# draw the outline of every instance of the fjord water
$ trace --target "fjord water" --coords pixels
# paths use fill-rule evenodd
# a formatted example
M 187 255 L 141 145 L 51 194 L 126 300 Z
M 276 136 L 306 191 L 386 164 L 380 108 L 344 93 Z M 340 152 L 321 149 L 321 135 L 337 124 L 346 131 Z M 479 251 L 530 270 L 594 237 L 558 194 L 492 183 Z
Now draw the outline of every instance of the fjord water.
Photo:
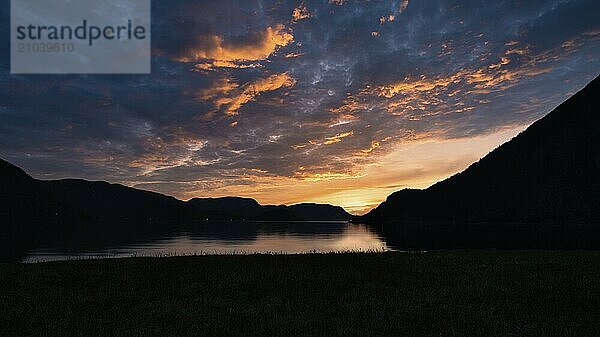
M 365 225 L 337 222 L 215 222 L 206 223 L 164 233 L 152 234 L 128 233 L 118 230 L 118 226 L 109 231 L 97 231 L 92 228 L 81 229 L 67 233 L 59 233 L 52 241 L 27 250 L 21 257 L 22 262 L 36 262 L 92 258 L 107 258 L 141 256 L 180 256 L 202 254 L 300 253 L 315 252 L 384 251 L 389 250 L 382 237 Z

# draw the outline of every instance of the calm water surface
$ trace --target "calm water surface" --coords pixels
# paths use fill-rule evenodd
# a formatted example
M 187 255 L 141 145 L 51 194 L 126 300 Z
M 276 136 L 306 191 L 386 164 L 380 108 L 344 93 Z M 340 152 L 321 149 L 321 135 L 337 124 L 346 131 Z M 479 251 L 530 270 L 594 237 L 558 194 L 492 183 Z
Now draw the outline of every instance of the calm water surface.
M 106 223 L 78 223 L 25 235 L 0 237 L 0 261 L 12 261 L 35 262 L 74 259 L 144 256 L 170 256 L 204 254 L 301 253 L 313 252 L 368 251 L 427 251 L 445 249 L 475 249 L 552 250 L 579 249 L 600 250 L 600 224 L 515 224 L 407 223 L 385 224 L 374 226 L 358 224 L 323 222 L 231 222 L 217 223 L 202 222 L 193 224 L 175 225 L 156 223 L 126 224 Z
M 264 223 L 220 223 L 206 224 L 189 229 L 141 238 L 132 238 L 119 234 L 100 236 L 95 233 L 80 232 L 65 236 L 60 240 L 31 250 L 22 258 L 22 262 L 35 262 L 93 258 L 109 258 L 139 256 L 180 256 L 199 254 L 241 254 L 264 253 L 283 253 L 287 254 L 313 252 L 366 251 L 384 251 L 389 250 L 383 239 L 364 225 L 345 223 L 321 222 L 304 222 Z

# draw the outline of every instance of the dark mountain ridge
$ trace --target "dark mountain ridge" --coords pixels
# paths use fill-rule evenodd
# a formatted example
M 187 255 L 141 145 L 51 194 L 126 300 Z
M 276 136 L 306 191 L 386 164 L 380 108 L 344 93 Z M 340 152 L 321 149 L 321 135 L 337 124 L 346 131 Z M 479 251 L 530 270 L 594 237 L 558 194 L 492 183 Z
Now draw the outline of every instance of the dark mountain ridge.
M 45 217 L 53 215 L 64 207 L 47 191 L 41 181 L 34 179 L 18 167 L 0 159 L 0 218 L 17 218 L 25 216 L 30 217 Z
M 0 218 L 5 222 L 17 222 L 28 221 L 32 218 L 62 220 L 81 219 L 106 220 L 123 220 L 135 222 L 172 222 L 218 220 L 285 220 L 348 221 L 351 216 L 339 206 L 311 204 L 263 206 L 253 199 L 233 197 L 201 199 L 197 198 L 186 202 L 162 194 L 100 181 L 90 181 L 78 179 L 69 179 L 46 181 L 34 179 L 18 167 L 0 159 Z
M 211 210 L 218 213 L 222 217 L 238 220 L 252 220 L 283 221 L 310 221 L 314 220 L 325 221 L 346 221 L 350 219 L 351 215 L 346 212 L 342 207 L 337 206 L 309 203 L 304 203 L 287 206 L 288 205 L 260 205 L 255 199 L 236 197 L 224 197 L 220 198 L 195 198 L 186 202 L 199 211 L 206 211 Z
M 134 220 L 145 220 L 149 219 L 167 221 L 182 220 L 193 216 L 184 202 L 172 197 L 153 192 L 135 189 L 118 184 L 113 184 L 101 181 L 89 181 L 78 179 L 63 179 L 65 180 L 40 181 L 50 194 L 67 206 L 79 216 L 95 218 L 114 218 Z
M 490 222 L 565 223 L 569 222 L 586 223 L 600 223 L 600 76 L 577 93 L 510 141 L 504 144 L 465 170 L 424 190 L 405 189 L 394 193 L 375 209 L 356 220 L 370 222 L 402 222 L 425 221 L 466 222 Z

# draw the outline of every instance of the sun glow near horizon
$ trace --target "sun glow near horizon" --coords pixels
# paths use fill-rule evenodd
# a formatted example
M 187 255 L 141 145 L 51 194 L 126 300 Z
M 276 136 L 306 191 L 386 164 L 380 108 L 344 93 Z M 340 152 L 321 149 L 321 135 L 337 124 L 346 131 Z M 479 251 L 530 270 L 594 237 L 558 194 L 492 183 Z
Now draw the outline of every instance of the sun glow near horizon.
M 307 202 L 330 204 L 340 206 L 351 214 L 360 215 L 367 212 L 382 202 L 391 193 L 406 188 L 425 188 L 463 170 L 503 143 L 511 139 L 527 127 L 523 125 L 502 130 L 486 135 L 468 138 L 446 139 L 425 139 L 400 145 L 397 149 L 383 156 L 376 162 L 365 166 L 364 170 L 355 176 L 334 176 L 317 180 L 299 179 L 266 178 L 257 185 L 243 186 L 229 186 L 207 193 L 203 191 L 196 194 L 180 196 L 186 200 L 195 197 L 209 197 L 242 196 L 256 199 L 260 204 L 293 204 Z

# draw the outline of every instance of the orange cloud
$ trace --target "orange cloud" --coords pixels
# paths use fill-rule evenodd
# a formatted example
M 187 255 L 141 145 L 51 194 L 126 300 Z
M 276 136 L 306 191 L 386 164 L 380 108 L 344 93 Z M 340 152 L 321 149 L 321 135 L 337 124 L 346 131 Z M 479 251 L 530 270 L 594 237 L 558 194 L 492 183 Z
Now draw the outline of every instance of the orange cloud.
M 252 82 L 247 83 L 241 87 L 229 79 L 220 79 L 214 82 L 212 86 L 208 88 L 199 90 L 196 94 L 196 98 L 203 101 L 211 101 L 217 109 L 225 108 L 224 112 L 228 115 L 234 115 L 238 114 L 238 110 L 245 104 L 253 100 L 264 92 L 274 91 L 282 88 L 295 86 L 296 80 L 287 73 L 277 73 L 265 78 L 260 78 Z
M 293 21 L 296 22 L 305 19 L 310 18 L 310 13 L 304 4 L 303 4 L 298 7 L 295 8 L 292 14 Z
M 315 182 L 334 180 L 343 179 L 349 179 L 358 178 L 359 176 L 354 175 L 345 173 L 333 172 L 314 173 L 308 172 L 296 171 L 295 177 L 304 181 Z
M 199 90 L 196 96 L 197 99 L 205 101 L 221 96 L 226 95 L 239 87 L 238 84 L 234 83 L 228 78 L 223 78 L 215 81 L 211 87 L 204 89 Z
M 551 71 L 552 67 L 549 63 L 575 50 L 576 44 L 570 43 L 566 44 L 567 49 L 561 48 L 538 54 L 531 54 L 529 46 L 518 46 L 519 42 L 509 42 L 505 52 L 499 56 L 499 61 L 476 68 L 465 68 L 449 75 L 432 76 L 406 77 L 400 81 L 377 85 L 367 85 L 356 94 L 348 95 L 340 106 L 330 108 L 329 111 L 335 114 L 353 115 L 374 110 L 385 110 L 392 115 L 401 116 L 408 121 L 417 121 L 436 116 L 454 113 L 464 113 L 475 109 L 476 104 L 474 94 L 483 95 L 505 90 L 517 84 L 525 78 L 537 76 Z
M 295 40 L 293 35 L 286 30 L 284 25 L 280 24 L 273 27 L 267 27 L 264 31 L 255 32 L 237 39 L 231 40 L 226 40 L 223 36 L 215 35 L 202 36 L 198 37 L 196 45 L 188 50 L 182 55 L 174 59 L 180 62 L 196 62 L 203 61 L 213 66 L 220 66 L 235 67 L 239 63 L 257 61 L 266 59 L 279 48 L 287 45 Z
M 289 53 L 285 55 L 285 58 L 297 58 L 303 56 L 303 54 L 299 53 Z
M 460 82 L 462 73 L 458 73 L 446 78 L 428 79 L 423 76 L 419 79 L 415 80 L 411 80 L 407 78 L 403 81 L 390 85 L 379 87 L 379 95 L 387 98 L 391 98 L 400 93 L 404 93 L 425 92 L 430 91 L 438 87 L 446 87 L 450 84 Z
M 541 64 L 553 60 L 557 57 L 549 54 L 530 55 L 529 47 L 513 48 L 518 42 L 507 43 L 512 48 L 505 51 L 504 55 L 500 57 L 500 62 L 491 64 L 477 69 L 464 69 L 448 76 L 442 76 L 431 78 L 423 76 L 417 79 L 406 78 L 401 82 L 380 86 L 377 90 L 378 95 L 389 99 L 399 95 L 405 96 L 403 100 L 390 103 L 390 107 L 398 107 L 409 101 L 421 99 L 425 106 L 436 102 L 443 103 L 436 98 L 440 92 L 449 90 L 453 84 L 464 83 L 471 85 L 473 90 L 465 92 L 472 93 L 476 91 L 480 93 L 506 89 L 515 84 L 522 78 L 535 76 L 549 72 L 553 68 Z M 512 69 L 506 69 L 505 66 L 511 63 L 511 57 L 518 57 L 522 60 L 522 64 Z M 446 93 L 451 97 L 458 94 L 461 90 Z M 571 43 L 567 43 L 567 47 L 572 47 Z M 364 92 L 372 92 L 367 88 Z M 424 106 L 419 106 L 423 111 Z
M 498 69 L 505 65 L 508 65 L 510 62 L 510 58 L 503 56 L 505 57 L 501 57 L 501 61 L 499 63 L 490 65 L 488 68 L 491 69 Z
M 213 70 L 216 68 L 236 68 L 240 69 L 253 68 L 258 68 L 263 65 L 256 63 L 245 64 L 228 61 L 214 60 L 214 61 L 199 63 L 194 66 L 194 71 L 206 71 Z
M 279 74 L 275 74 L 263 79 L 259 79 L 246 85 L 241 93 L 232 99 L 230 104 L 226 111 L 227 115 L 235 115 L 240 107 L 254 99 L 263 92 L 273 91 L 285 87 L 291 87 L 297 82 L 287 73 L 281 73 Z
M 328 145 L 341 142 L 343 138 L 351 136 L 354 134 L 353 131 L 349 131 L 351 132 L 347 132 L 336 134 L 335 136 L 329 137 L 326 138 L 324 144 L 327 145 Z
M 367 155 L 373 152 L 373 151 L 381 146 L 380 142 L 375 141 L 374 143 L 373 141 L 370 148 L 361 150 L 361 154 L 363 155 Z

